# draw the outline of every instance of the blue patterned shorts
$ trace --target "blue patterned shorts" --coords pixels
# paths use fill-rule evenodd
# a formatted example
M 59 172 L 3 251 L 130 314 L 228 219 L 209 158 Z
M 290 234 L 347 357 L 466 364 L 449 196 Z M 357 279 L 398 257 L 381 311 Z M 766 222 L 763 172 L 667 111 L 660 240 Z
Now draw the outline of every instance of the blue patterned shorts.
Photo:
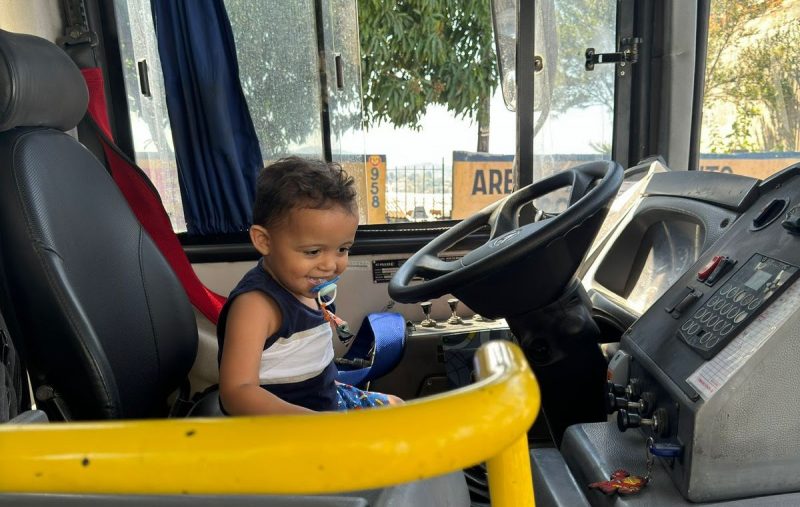
M 380 393 L 362 390 L 347 384 L 337 383 L 338 409 L 340 411 L 383 406 L 387 406 L 390 404 L 387 396 Z

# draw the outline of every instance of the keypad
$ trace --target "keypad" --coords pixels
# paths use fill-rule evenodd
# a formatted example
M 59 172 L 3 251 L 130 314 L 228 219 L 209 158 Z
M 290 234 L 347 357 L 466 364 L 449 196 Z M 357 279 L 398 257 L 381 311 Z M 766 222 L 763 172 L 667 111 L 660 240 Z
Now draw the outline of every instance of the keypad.
M 707 359 L 711 358 L 743 329 L 745 325 L 761 311 L 767 301 L 774 297 L 793 281 L 798 272 L 798 267 L 760 254 L 755 254 L 727 281 L 718 290 L 712 294 L 692 313 L 688 313 L 686 318 L 678 330 L 678 336 L 693 348 L 703 357 Z

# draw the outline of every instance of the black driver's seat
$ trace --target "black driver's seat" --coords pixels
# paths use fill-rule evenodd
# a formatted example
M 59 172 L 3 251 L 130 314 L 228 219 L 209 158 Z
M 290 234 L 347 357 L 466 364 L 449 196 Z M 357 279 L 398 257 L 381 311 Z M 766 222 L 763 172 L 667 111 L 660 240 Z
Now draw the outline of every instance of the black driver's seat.
M 43 38 L 0 31 L 0 253 L 4 281 L 3 314 L 15 324 L 12 329 L 22 346 L 38 399 L 52 401 L 43 405 L 53 419 L 64 415 L 78 420 L 162 417 L 169 413 L 167 398 L 184 382 L 195 358 L 198 340 L 194 314 L 180 282 L 138 221 L 105 168 L 88 150 L 66 132 L 74 128 L 86 112 L 88 96 L 82 75 L 67 55 Z

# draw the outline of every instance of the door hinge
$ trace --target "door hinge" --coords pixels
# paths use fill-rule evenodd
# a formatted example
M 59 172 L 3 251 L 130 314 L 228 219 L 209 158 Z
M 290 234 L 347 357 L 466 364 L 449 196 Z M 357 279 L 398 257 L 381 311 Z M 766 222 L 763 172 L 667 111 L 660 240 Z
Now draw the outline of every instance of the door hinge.
M 620 40 L 620 51 L 612 53 L 596 53 L 594 48 L 587 48 L 585 55 L 585 69 L 589 71 L 593 70 L 596 64 L 617 63 L 627 62 L 634 63 L 638 63 L 639 50 L 643 39 L 639 37 L 627 37 Z

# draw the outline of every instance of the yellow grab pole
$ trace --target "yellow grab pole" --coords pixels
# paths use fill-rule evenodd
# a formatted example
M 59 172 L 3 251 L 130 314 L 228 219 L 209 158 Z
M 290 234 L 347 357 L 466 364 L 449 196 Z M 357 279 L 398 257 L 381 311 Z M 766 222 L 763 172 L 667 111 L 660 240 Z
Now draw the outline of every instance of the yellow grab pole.
M 481 380 L 470 386 L 398 406 L 342 413 L 323 413 L 307 416 L 280 416 L 209 418 L 30 425 L 0 425 L 0 492 L 28 492 L 162 494 L 304 494 L 339 492 L 382 487 L 437 476 L 470 466 L 502 453 L 501 462 L 505 463 L 507 450 L 524 436 L 539 411 L 539 390 L 520 349 L 510 342 L 492 341 L 482 346 L 476 354 Z M 523 481 L 520 467 L 504 465 L 499 480 Z
M 528 435 L 524 434 L 498 455 L 487 460 L 487 466 L 490 498 L 492 507 L 529 507 L 534 506 L 534 495 L 530 463 L 530 458 L 527 439 Z

